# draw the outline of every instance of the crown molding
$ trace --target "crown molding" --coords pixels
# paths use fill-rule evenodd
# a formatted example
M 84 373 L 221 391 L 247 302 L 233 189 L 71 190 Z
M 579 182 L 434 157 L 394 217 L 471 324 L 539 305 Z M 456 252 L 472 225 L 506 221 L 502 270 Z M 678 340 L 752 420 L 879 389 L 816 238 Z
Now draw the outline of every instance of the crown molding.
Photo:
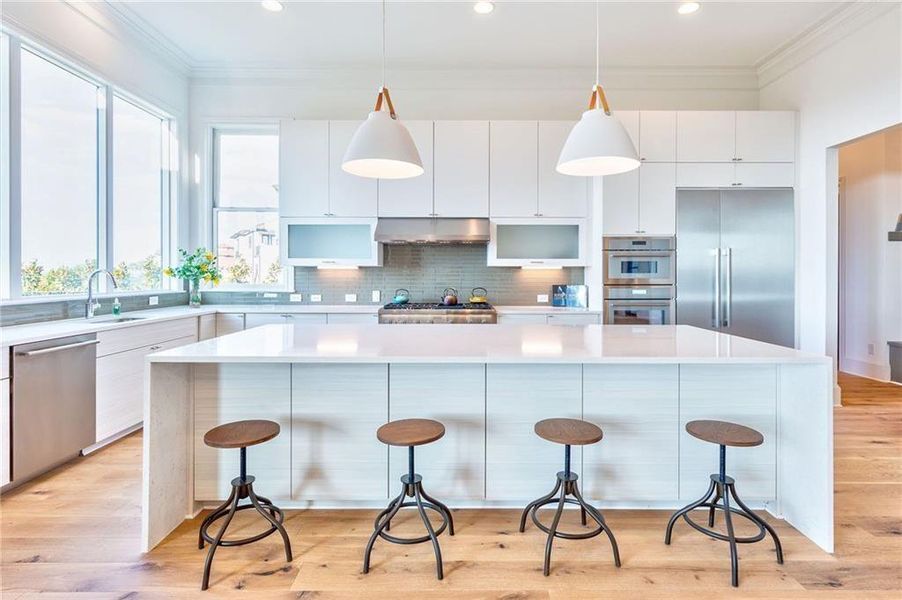
M 188 54 L 158 30 L 148 23 L 123 2 L 114 2 L 107 0 L 100 2 L 86 2 L 62 0 L 66 4 L 117 38 L 123 39 L 121 32 L 126 33 L 123 40 L 150 54 L 166 66 L 185 78 L 190 78 L 194 62 Z M 119 29 L 110 27 L 109 22 L 117 24 Z
M 755 67 L 758 77 L 759 88 L 763 88 L 791 71 L 800 65 L 852 33 L 864 25 L 898 7 L 899 3 L 895 1 L 879 1 L 858 0 L 851 2 L 847 2 L 793 39 L 757 61 Z
M 442 69 L 414 68 L 393 68 L 388 72 L 389 85 L 394 89 L 505 89 L 534 90 L 538 87 L 545 89 L 590 89 L 594 79 L 591 67 L 565 67 L 552 69 L 542 68 L 530 69 L 474 68 Z M 284 87 L 313 86 L 322 89 L 377 89 L 379 83 L 378 66 L 350 68 L 342 67 L 330 68 L 300 69 L 281 66 L 247 64 L 230 66 L 218 65 L 199 66 L 192 70 L 191 86 L 207 86 L 231 84 Z M 602 74 L 602 81 L 606 88 L 614 89 L 729 90 L 758 90 L 757 71 L 751 67 L 733 68 L 711 67 L 606 67 Z

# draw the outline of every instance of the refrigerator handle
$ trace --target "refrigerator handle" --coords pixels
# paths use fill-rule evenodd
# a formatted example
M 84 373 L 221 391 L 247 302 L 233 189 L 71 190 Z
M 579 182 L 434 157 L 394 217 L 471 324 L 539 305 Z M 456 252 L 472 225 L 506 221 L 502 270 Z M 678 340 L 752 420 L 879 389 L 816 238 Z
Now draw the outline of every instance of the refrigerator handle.
M 721 323 L 721 308 L 722 304 L 721 285 L 721 249 L 717 247 L 714 251 L 714 294 L 713 327 L 719 330 Z
M 725 298 L 724 303 L 724 327 L 729 327 L 731 319 L 732 307 L 732 248 L 727 248 L 725 252 L 726 263 L 725 289 L 724 294 Z

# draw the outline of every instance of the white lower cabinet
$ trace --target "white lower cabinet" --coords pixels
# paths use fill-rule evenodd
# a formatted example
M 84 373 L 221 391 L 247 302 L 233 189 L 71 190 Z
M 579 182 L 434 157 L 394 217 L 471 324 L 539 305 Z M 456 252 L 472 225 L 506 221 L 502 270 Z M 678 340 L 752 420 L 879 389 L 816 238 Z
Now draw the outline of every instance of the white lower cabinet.
M 547 324 L 552 325 L 576 326 L 589 325 L 596 325 L 600 323 L 600 314 L 587 313 L 585 314 L 547 314 Z
M 216 335 L 221 336 L 240 331 L 243 331 L 245 327 L 245 315 L 241 313 L 218 313 L 216 316 Z
M 247 313 L 245 316 L 245 328 L 249 329 L 260 326 L 270 324 L 327 324 L 327 318 L 325 313 L 281 313 L 277 314 L 267 313 Z
M 603 441 L 583 448 L 583 490 L 588 499 L 604 501 L 665 501 L 675 499 L 679 493 L 679 365 L 584 365 L 583 370 L 583 407 L 584 419 L 598 425 L 604 432 Z M 695 495 L 700 496 L 704 488 Z
M 329 324 L 378 324 L 378 315 L 375 313 L 358 314 L 360 313 L 329 313 L 327 316 L 327 320 Z
M 511 325 L 544 324 L 547 322 L 547 316 L 544 314 L 503 314 L 498 316 L 498 324 Z
M 291 403 L 291 364 L 200 364 L 194 366 L 194 473 L 195 501 L 221 501 L 228 497 L 231 480 L 239 475 L 239 450 L 211 448 L 203 442 L 205 433 L 216 426 L 230 422 L 251 419 L 264 419 L 278 422 L 282 431 L 275 439 L 248 449 L 247 454 L 248 473 L 256 476 L 259 484 L 258 492 L 266 497 L 283 500 L 290 498 L 292 418 Z M 328 463 L 323 461 L 323 468 L 328 468 Z
M 744 501 L 773 500 L 776 494 L 776 367 L 772 365 L 681 365 L 680 370 L 680 410 L 679 421 L 680 499 L 688 502 L 701 496 L 709 484 L 709 475 L 718 471 L 718 445 L 696 439 L 685 432 L 685 424 L 692 420 L 703 419 L 724 420 L 754 428 L 764 435 L 764 444 L 749 448 L 728 448 L 726 454 L 726 473 L 735 478 L 737 492 Z
M 557 472 L 564 468 L 564 446 L 540 439 L 534 432 L 534 424 L 542 419 L 562 417 L 581 418 L 581 365 L 556 365 L 538 364 L 497 365 L 491 364 L 486 366 L 485 408 L 486 412 L 486 500 L 527 502 L 551 491 Z M 581 450 L 573 447 L 572 466 L 574 471 L 579 472 Z
M 202 341 L 216 337 L 216 314 L 207 314 L 199 317 L 198 324 L 198 340 Z
M 95 441 L 100 442 L 140 423 L 143 419 L 143 406 L 145 363 L 146 356 L 152 353 L 196 342 L 196 335 L 180 338 L 96 358 L 96 384 Z
M 292 367 L 292 423 L 290 433 L 292 447 L 291 500 L 339 501 L 386 498 L 388 493 L 386 477 L 388 450 L 376 437 L 376 430 L 388 420 L 388 366 L 383 364 L 356 365 L 352 364 L 296 364 Z
M 427 365 L 407 364 L 392 364 L 390 371 L 389 419 L 432 418 L 443 423 L 447 432 L 441 440 L 416 448 L 416 469 L 423 476 L 425 490 L 432 496 L 448 503 L 458 500 L 482 500 L 485 496 L 485 364 L 431 364 Z M 390 447 L 389 492 L 396 495 L 400 489 L 399 478 L 407 472 L 407 448 Z M 375 429 L 368 434 L 375 436 Z
M 0 382 L 0 486 L 5 485 L 10 482 L 10 446 L 11 442 L 10 409 L 10 379 L 2 379 Z

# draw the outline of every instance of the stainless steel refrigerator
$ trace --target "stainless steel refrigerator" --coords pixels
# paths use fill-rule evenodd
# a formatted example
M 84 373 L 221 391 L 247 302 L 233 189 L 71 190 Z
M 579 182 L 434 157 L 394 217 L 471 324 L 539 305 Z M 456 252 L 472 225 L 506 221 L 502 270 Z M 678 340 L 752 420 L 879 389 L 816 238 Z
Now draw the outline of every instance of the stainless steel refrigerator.
M 794 346 L 794 211 L 792 190 L 680 190 L 677 194 L 676 322 L 790 347 Z

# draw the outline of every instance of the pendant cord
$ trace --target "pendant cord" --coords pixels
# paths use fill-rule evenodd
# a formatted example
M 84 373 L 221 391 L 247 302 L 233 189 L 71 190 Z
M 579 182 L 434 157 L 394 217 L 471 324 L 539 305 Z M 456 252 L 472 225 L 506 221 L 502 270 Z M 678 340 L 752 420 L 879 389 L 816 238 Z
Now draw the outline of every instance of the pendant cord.
M 595 85 L 598 86 L 600 81 L 600 53 L 599 30 L 599 0 L 596 0 L 595 5 L 595 56 L 596 60 L 595 69 Z
M 381 13 L 382 29 L 381 38 L 382 50 L 381 73 L 381 88 L 385 88 L 385 74 L 386 52 L 386 37 L 385 33 L 386 29 L 386 1 L 382 0 L 381 7 Z

